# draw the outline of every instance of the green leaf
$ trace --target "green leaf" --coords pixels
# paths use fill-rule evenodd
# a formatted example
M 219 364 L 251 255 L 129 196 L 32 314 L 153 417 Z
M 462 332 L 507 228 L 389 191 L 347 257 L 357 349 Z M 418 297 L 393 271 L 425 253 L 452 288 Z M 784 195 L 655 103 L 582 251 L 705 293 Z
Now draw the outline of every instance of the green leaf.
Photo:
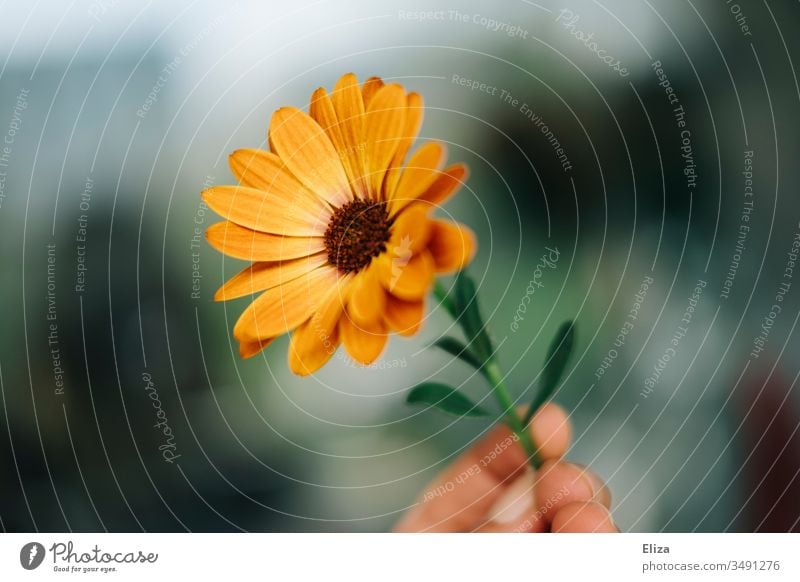
M 483 361 L 487 361 L 492 357 L 494 350 L 480 312 L 475 283 L 464 270 L 457 275 L 454 293 L 454 301 L 458 314 L 458 321 L 467 336 L 468 343 L 478 357 Z
M 458 416 L 471 417 L 481 417 L 490 416 L 489 412 L 473 403 L 470 399 L 451 387 L 443 384 L 430 382 L 421 384 L 412 389 L 406 400 L 408 404 L 424 404 L 434 406 L 445 412 Z
M 433 345 L 445 351 L 469 364 L 477 370 L 481 370 L 483 366 L 482 362 L 478 359 L 466 345 L 456 338 L 450 337 L 443 337 L 435 341 Z
M 573 321 L 569 320 L 562 324 L 550 346 L 542 375 L 542 379 L 540 388 L 529 408 L 524 420 L 523 425 L 527 426 L 535 413 L 552 395 L 558 384 L 563 374 L 574 346 L 575 326 Z

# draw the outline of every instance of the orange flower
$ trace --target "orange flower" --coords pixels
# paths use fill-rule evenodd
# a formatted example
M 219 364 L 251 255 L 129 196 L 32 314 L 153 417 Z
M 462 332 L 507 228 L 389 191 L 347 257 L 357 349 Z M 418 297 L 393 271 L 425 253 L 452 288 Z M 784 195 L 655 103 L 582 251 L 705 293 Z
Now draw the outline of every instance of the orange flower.
M 242 313 L 233 330 L 243 357 L 251 357 L 266 347 L 274 338 L 294 329 L 289 350 L 289 364 L 294 373 L 305 375 L 320 369 L 341 343 L 356 361 L 369 364 L 381 354 L 390 332 L 411 336 L 419 330 L 424 314 L 424 301 L 436 274 L 460 270 L 473 258 L 475 235 L 464 225 L 431 217 L 431 211 L 457 191 L 468 173 L 465 165 L 457 164 L 441 169 L 446 157 L 444 145 L 427 141 L 403 163 L 419 129 L 423 114 L 422 97 L 373 76 L 360 87 L 355 76 L 349 73 L 339 80 L 330 95 L 321 87 L 312 94 L 309 114 L 288 106 L 275 111 L 269 129 L 270 151 L 254 149 L 237 150 L 230 157 L 230 166 L 240 185 L 212 187 L 202 193 L 204 201 L 227 220 L 211 225 L 205 233 L 212 246 L 230 257 L 252 261 L 251 265 L 225 283 L 214 296 L 219 302 L 261 292 Z

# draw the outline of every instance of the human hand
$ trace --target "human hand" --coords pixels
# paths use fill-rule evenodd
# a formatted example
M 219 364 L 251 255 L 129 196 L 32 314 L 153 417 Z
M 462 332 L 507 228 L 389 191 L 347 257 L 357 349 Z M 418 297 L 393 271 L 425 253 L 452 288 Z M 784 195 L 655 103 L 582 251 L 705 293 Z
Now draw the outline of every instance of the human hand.
M 536 473 L 527 465 L 525 453 L 512 432 L 504 424 L 492 429 L 488 435 L 462 455 L 427 486 L 415 506 L 408 510 L 395 527 L 396 532 L 617 532 L 609 511 L 612 496 L 603 481 L 588 469 L 562 460 L 570 442 L 571 428 L 567 414 L 557 405 L 551 403 L 543 406 L 535 415 L 529 427 L 543 464 Z

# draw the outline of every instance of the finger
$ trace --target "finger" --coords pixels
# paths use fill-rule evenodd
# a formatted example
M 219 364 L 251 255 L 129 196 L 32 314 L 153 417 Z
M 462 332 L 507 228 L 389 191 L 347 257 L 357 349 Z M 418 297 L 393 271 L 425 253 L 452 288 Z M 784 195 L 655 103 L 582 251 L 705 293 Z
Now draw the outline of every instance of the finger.
M 586 502 L 572 502 L 559 509 L 553 519 L 551 531 L 561 533 L 615 533 L 619 531 L 614 522 L 608 509 L 601 504 L 593 501 Z
M 421 494 L 415 506 L 407 512 L 395 528 L 396 531 L 457 531 L 472 530 L 480 523 L 486 522 L 492 508 L 505 491 L 528 467 L 528 458 L 521 445 L 517 436 L 504 425 L 500 425 L 490 430 L 487 436 L 474 445 L 431 482 Z M 542 458 L 550 459 L 562 457 L 569 445 L 571 432 L 569 420 L 563 409 L 552 403 L 542 407 L 533 418 L 529 429 Z M 538 527 L 538 521 L 532 525 Z
M 471 448 L 459 461 L 463 461 L 465 457 L 467 466 L 476 463 L 488 470 L 498 481 L 505 481 L 516 476 L 527 467 L 528 460 L 517 436 L 506 425 L 499 425 L 491 430 L 487 436 Z M 529 430 L 542 460 L 559 458 L 565 454 L 569 446 L 571 438 L 571 426 L 568 416 L 561 407 L 553 403 L 548 403 L 541 407 L 531 420 Z M 462 467 L 451 467 L 451 474 Z
M 511 477 L 525 467 L 526 458 L 515 436 L 505 425 L 499 425 L 490 430 L 488 434 L 461 456 L 424 488 L 413 508 L 409 510 L 395 527 L 395 531 L 469 531 L 474 528 L 476 523 L 485 517 L 497 499 L 511 482 Z
M 561 461 L 547 461 L 542 466 L 537 476 L 535 491 L 535 504 L 532 509 L 531 516 L 534 520 L 543 522 L 543 525 L 535 524 L 533 529 L 546 528 L 560 509 L 573 502 L 596 501 L 601 503 L 605 501 L 610 502 L 610 496 L 604 491 L 605 487 L 600 480 L 584 467 Z
M 609 508 L 611 500 L 610 492 L 602 480 L 586 467 L 565 462 L 547 461 L 535 475 L 532 471 L 528 471 L 514 481 L 506 490 L 489 512 L 489 522 L 480 527 L 479 531 L 507 531 L 530 532 L 546 531 L 559 510 L 571 503 L 592 501 Z
M 610 490 L 604 481 L 594 472 L 584 465 L 576 463 L 574 465 L 580 468 L 585 472 L 585 476 L 591 481 L 595 496 L 594 500 L 600 503 L 610 509 L 612 502 L 612 495 Z
M 495 503 L 489 513 L 489 521 L 477 529 L 483 532 L 529 532 L 544 531 L 546 526 L 541 514 L 534 510 L 535 503 L 534 492 L 535 479 L 533 471 L 527 470 L 514 479 L 503 494 Z M 541 407 L 533 417 L 529 429 L 540 459 L 544 460 L 561 458 L 567 451 L 571 438 L 571 426 L 567 415 L 561 407 L 551 402 Z
M 565 455 L 571 440 L 571 424 L 565 411 L 558 405 L 554 403 L 547 403 L 536 412 L 531 421 L 530 431 L 541 460 L 557 459 Z

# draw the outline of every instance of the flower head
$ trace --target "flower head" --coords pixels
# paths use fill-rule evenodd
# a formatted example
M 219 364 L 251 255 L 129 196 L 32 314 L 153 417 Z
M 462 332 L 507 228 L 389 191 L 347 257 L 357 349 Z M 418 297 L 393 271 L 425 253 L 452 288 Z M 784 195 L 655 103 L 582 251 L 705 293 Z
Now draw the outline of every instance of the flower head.
M 452 195 L 466 179 L 467 167 L 460 163 L 442 169 L 446 156 L 443 144 L 427 141 L 406 158 L 420 128 L 423 114 L 422 97 L 395 84 L 373 77 L 360 86 L 352 73 L 341 77 L 330 94 L 321 87 L 311 97 L 309 114 L 288 106 L 275 111 L 269 129 L 269 151 L 254 149 L 237 150 L 230 157 L 230 166 L 240 185 L 212 187 L 202 193 L 204 201 L 227 220 L 211 225 L 206 232 L 209 243 L 227 256 L 252 261 L 251 265 L 225 283 L 214 296 L 219 301 L 260 293 L 239 317 L 233 331 L 243 357 L 256 355 L 276 337 L 292 331 L 288 362 L 295 373 L 305 375 L 320 369 L 341 343 L 356 361 L 369 364 L 381 354 L 390 332 L 411 336 L 419 330 L 424 317 L 426 296 L 436 274 L 460 270 L 471 260 L 476 245 L 473 233 L 462 225 L 430 216 L 436 207 Z

